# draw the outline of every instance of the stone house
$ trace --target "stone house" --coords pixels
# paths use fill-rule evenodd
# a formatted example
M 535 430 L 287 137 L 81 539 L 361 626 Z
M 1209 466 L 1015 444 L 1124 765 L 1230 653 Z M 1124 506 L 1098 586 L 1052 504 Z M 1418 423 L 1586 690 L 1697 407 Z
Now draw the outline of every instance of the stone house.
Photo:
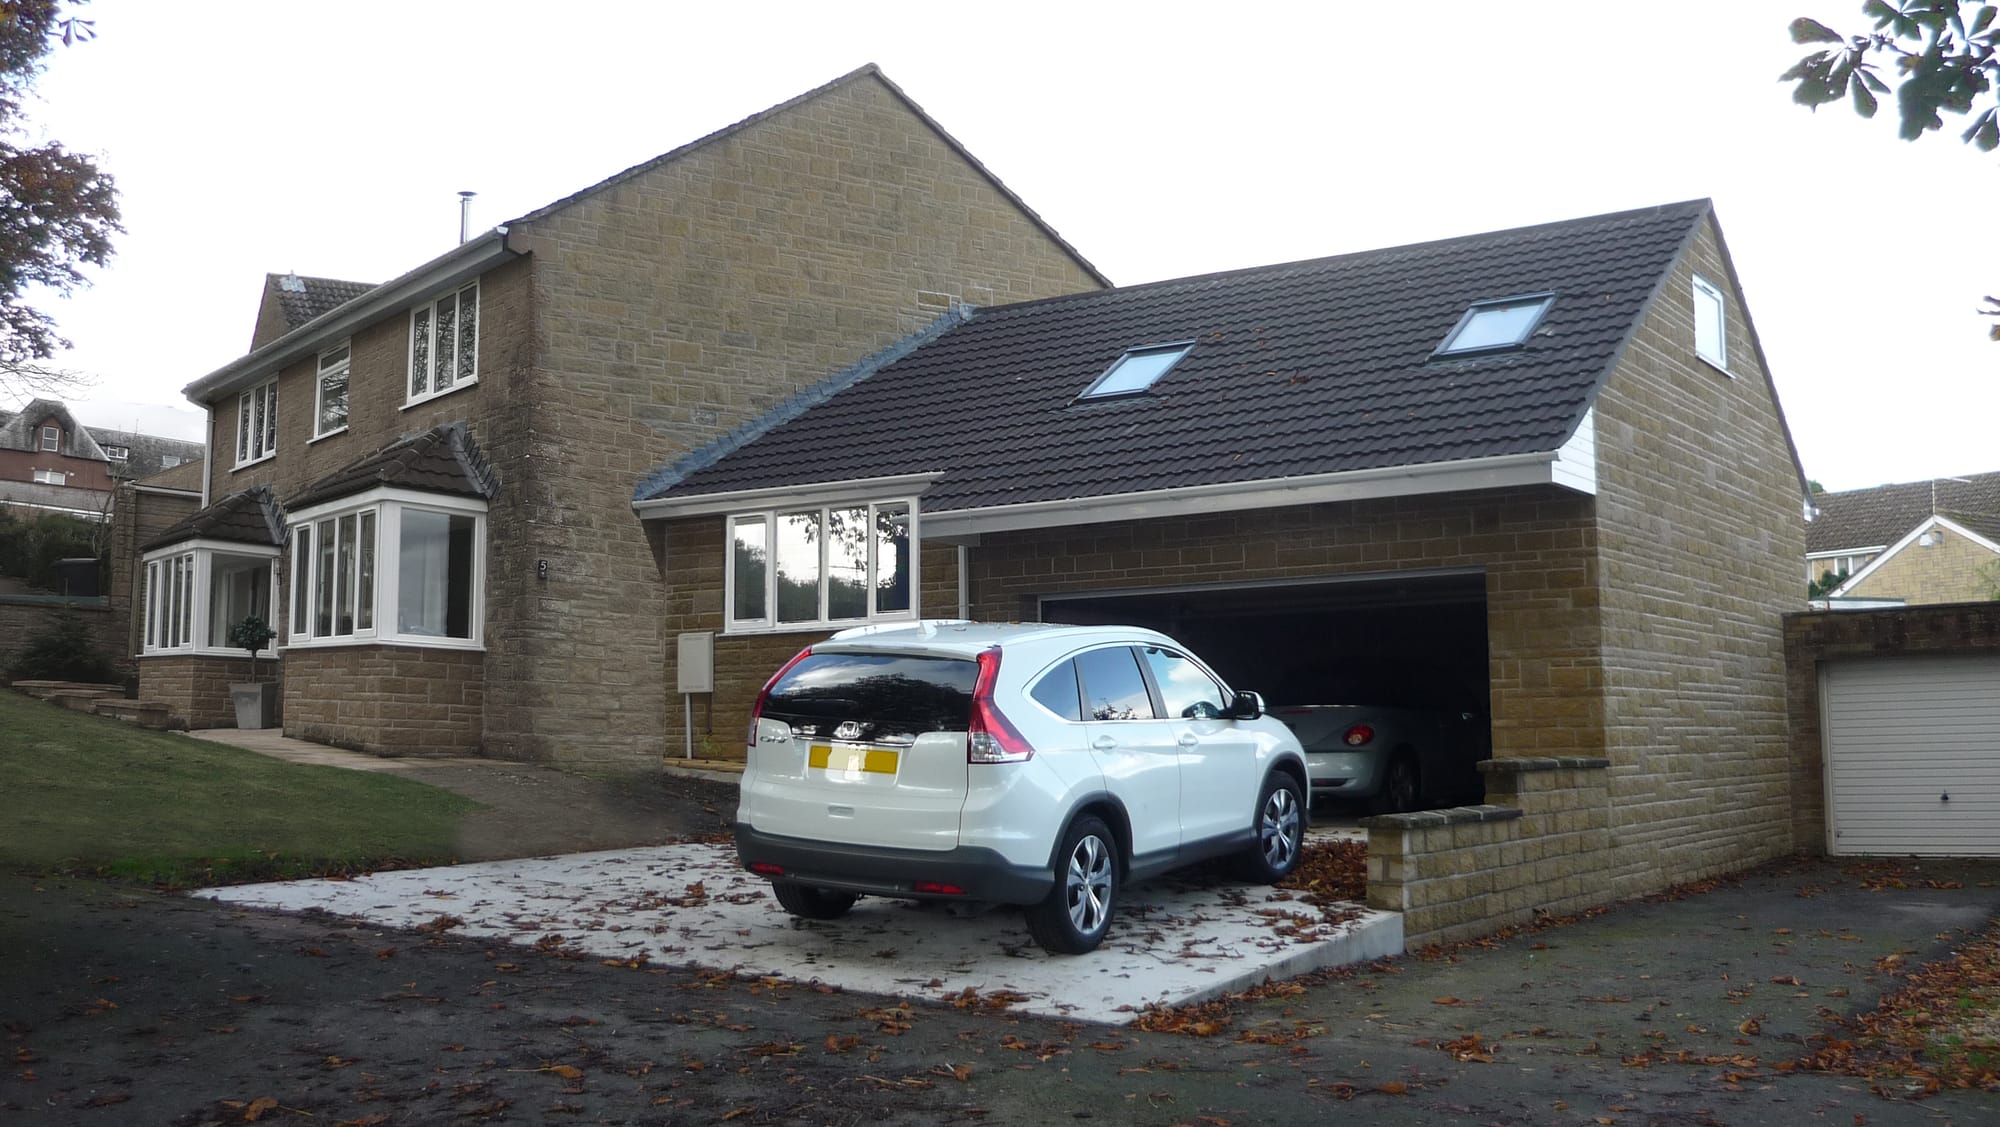
M 666 632 L 713 672 L 712 692 L 667 709 L 671 746 L 731 748 L 763 679 L 801 647 L 845 625 L 926 617 L 1136 622 L 1166 629 L 1273 704 L 1306 703 L 1329 662 L 1426 663 L 1438 677 L 1474 680 L 1491 708 L 1488 793 L 1526 804 L 1516 821 L 1463 829 L 1439 814 L 1396 815 L 1371 833 L 1371 886 L 1409 911 L 1411 935 L 1471 934 L 1539 908 L 1573 908 L 1737 868 L 1792 849 L 1782 615 L 1798 608 L 1804 481 L 1721 231 L 1706 200 L 1494 233 L 948 314 L 898 352 L 833 372 L 820 388 L 647 475 L 632 505 L 666 555 Z
M 663 752 L 668 693 L 662 542 L 630 514 L 631 486 L 644 472 L 730 431 L 835 369 L 890 346 L 961 300 L 990 305 L 1098 288 L 1105 279 L 872 65 L 491 229 L 379 286 L 282 276 L 268 278 L 251 351 L 185 389 L 210 415 L 200 511 L 139 545 L 136 606 L 141 698 L 163 701 L 196 727 L 230 723 L 222 684 L 242 677 L 248 663 L 223 640 L 229 624 L 255 612 L 277 628 L 286 734 L 392 755 L 477 753 L 526 760 L 656 763 Z
M 1988 600 L 2000 595 L 2000 472 L 1814 494 L 1815 514 L 1805 527 L 1807 582 L 1846 575 L 1826 596 L 1834 607 L 1898 604 L 1918 605 Z

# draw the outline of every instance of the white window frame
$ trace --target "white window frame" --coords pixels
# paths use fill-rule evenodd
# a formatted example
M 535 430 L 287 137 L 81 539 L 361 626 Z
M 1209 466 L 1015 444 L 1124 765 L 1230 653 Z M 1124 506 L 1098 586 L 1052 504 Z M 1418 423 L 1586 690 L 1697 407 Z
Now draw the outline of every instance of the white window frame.
M 349 428 L 348 413 L 351 408 L 351 341 L 343 341 L 340 345 L 323 351 L 317 356 L 313 420 L 314 434 L 313 441 L 344 432 Z M 341 424 L 335 427 L 321 429 L 325 410 L 328 378 L 337 374 L 344 383 Z
M 32 479 L 35 483 L 62 486 L 66 485 L 68 475 L 65 471 L 58 470 L 35 468 L 32 472 Z
M 1727 303 L 1722 290 L 1697 273 L 1692 278 L 1692 293 L 1696 354 L 1702 360 L 1726 374 L 1730 374 L 1727 359 Z
M 185 654 L 248 657 L 243 648 L 230 645 L 227 637 L 209 638 L 209 608 L 216 555 L 266 558 L 271 566 L 265 604 L 275 616 L 277 609 L 279 548 L 228 541 L 194 540 L 144 554 L 139 589 L 143 610 L 142 655 Z M 275 645 L 259 653 L 275 653 Z
M 878 622 L 917 621 L 921 612 L 920 517 L 917 499 L 912 496 L 781 507 L 731 514 L 725 522 L 724 558 L 724 634 L 784 633 Z M 909 566 L 909 606 L 906 610 L 882 612 L 875 607 L 879 567 L 877 538 L 868 536 L 867 577 L 864 584 L 868 607 L 863 617 L 828 617 L 829 590 L 826 537 L 820 537 L 818 575 L 819 595 L 818 614 L 813 620 L 779 621 L 777 617 L 777 551 L 778 517 L 817 510 L 823 528 L 827 527 L 829 511 L 853 509 L 867 506 L 869 527 L 873 529 L 879 509 L 906 506 L 908 514 Z M 764 529 L 765 568 L 764 617 L 753 619 L 735 619 L 736 595 L 735 543 L 738 523 L 762 520 Z
M 40 430 L 40 452 L 60 452 L 61 432 L 60 427 L 43 425 Z
M 129 459 L 129 448 L 121 445 L 109 444 L 102 447 L 109 461 L 125 461 Z
M 298 545 L 300 527 L 312 529 L 314 541 L 302 562 L 295 551 L 286 571 L 292 580 L 291 599 L 282 610 L 287 632 L 286 648 L 322 648 L 368 644 L 463 650 L 483 650 L 484 604 L 487 561 L 487 504 L 482 500 L 391 488 L 382 488 L 287 514 L 291 544 Z M 474 517 L 468 615 L 469 638 L 401 633 L 395 623 L 400 594 L 401 517 L 406 510 Z M 319 554 L 317 540 L 317 523 L 354 515 L 358 527 L 361 513 L 375 514 L 374 592 L 371 627 L 363 629 L 357 624 L 350 633 L 315 634 L 312 630 L 318 583 Z M 297 630 L 297 589 L 299 583 L 306 584 L 309 600 L 305 632 Z M 355 581 L 360 582 L 357 559 Z
M 233 469 L 239 469 L 273 458 L 276 453 L 277 421 L 277 381 L 275 377 L 246 390 L 239 395 L 237 414 L 236 460 Z
M 405 409 L 477 384 L 478 380 L 478 341 L 482 325 L 479 313 L 479 282 L 475 280 L 452 291 L 435 296 L 410 310 Z M 438 387 L 437 308 L 448 300 L 453 302 L 453 358 L 450 379 L 444 387 Z M 472 367 L 469 375 L 459 375 L 460 346 L 464 341 L 463 324 L 468 307 L 473 316 Z M 419 335 L 425 343 L 421 384 L 423 389 L 419 391 Z

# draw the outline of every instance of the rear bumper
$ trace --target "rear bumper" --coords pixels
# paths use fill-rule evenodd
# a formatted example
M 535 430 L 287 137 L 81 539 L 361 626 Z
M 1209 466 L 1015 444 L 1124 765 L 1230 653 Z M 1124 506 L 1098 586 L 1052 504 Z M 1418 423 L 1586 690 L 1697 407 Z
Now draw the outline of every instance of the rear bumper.
M 991 849 L 967 847 L 935 852 L 864 846 L 766 834 L 738 821 L 734 828 L 739 859 L 746 868 L 753 864 L 773 864 L 784 870 L 784 879 L 807 885 L 898 898 L 971 900 L 1024 905 L 1043 901 L 1055 883 L 1050 870 L 1016 866 Z M 966 890 L 962 897 L 915 892 L 918 881 L 950 884 Z

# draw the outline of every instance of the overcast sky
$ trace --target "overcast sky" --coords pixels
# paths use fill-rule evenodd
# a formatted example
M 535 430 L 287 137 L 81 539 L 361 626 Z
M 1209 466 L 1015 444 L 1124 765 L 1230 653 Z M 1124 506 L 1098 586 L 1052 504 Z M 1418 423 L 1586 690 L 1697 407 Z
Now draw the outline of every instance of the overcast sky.
M 1803 52 L 1784 33 L 1793 15 L 1859 29 L 1859 0 L 1677 0 L 1669 4 L 1506 2 L 1139 5 L 480 2 L 202 3 L 96 0 L 96 40 L 55 52 L 30 112 L 47 135 L 100 156 L 120 187 L 127 233 L 91 290 L 47 306 L 76 345 L 60 362 L 96 377 L 96 389 L 73 400 L 83 423 L 199 437 L 200 423 L 179 389 L 245 352 L 267 270 L 382 282 L 455 243 L 458 189 L 477 189 L 475 228 L 492 226 L 872 61 L 1115 282 L 1124 284 L 1351 251 L 1701 197 L 1713 198 L 1807 473 L 1836 489 L 2000 469 L 2000 344 L 1987 343 L 1977 299 L 2000 290 L 2000 225 L 1993 222 L 2000 162 L 1944 135 L 1904 144 L 1889 120 L 1794 106 L 1776 76 Z

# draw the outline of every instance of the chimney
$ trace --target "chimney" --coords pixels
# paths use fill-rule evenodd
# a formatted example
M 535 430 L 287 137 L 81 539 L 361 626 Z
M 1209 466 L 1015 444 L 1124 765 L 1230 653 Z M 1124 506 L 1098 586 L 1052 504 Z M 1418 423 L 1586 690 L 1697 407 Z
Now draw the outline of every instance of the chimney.
M 457 193 L 460 198 L 460 218 L 459 243 L 462 244 L 468 240 L 470 232 L 470 216 L 471 202 L 477 193 L 473 191 L 461 191 Z

